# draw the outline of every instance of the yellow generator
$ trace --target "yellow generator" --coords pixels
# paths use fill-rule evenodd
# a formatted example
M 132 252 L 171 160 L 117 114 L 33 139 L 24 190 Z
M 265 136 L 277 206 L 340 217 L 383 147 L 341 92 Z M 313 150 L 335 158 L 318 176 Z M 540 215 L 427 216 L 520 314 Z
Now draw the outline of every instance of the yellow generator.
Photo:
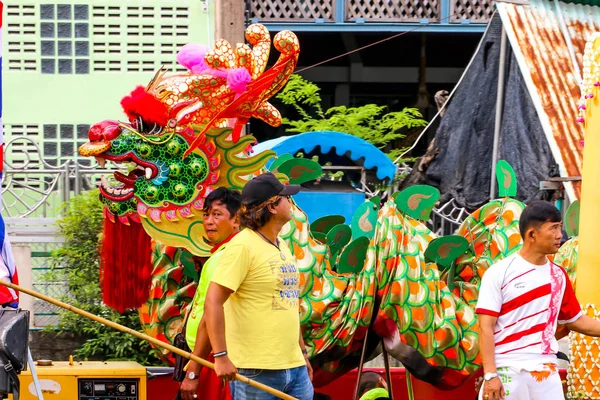
M 36 363 L 35 368 L 44 400 L 146 400 L 146 368 L 135 362 L 55 362 L 41 360 Z M 20 400 L 38 400 L 37 393 L 30 369 L 19 374 L 20 384 Z

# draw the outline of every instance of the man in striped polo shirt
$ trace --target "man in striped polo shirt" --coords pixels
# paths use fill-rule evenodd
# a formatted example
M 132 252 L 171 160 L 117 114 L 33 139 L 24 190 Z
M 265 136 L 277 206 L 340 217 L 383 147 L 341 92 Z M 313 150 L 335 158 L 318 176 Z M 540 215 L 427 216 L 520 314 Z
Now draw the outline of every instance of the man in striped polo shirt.
M 484 371 L 484 383 L 479 395 L 480 400 L 516 399 L 547 400 L 564 399 L 562 386 L 557 367 L 558 344 L 555 335 L 558 324 L 565 325 L 568 329 L 592 336 L 600 336 L 600 322 L 583 314 L 565 270 L 548 260 L 548 255 L 557 253 L 562 237 L 562 220 L 560 212 L 549 202 L 535 201 L 526 207 L 521 216 L 519 226 L 523 241 L 523 247 L 519 252 L 491 266 L 482 279 L 476 311 L 479 317 L 480 333 L 480 346 Z

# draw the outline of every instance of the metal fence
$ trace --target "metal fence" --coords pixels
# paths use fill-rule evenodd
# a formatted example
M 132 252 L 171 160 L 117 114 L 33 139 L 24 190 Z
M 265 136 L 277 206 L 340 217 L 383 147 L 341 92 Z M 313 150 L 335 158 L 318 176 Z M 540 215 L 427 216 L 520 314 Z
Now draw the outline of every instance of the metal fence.
M 51 297 L 59 299 L 63 298 L 68 292 L 67 285 L 63 268 L 59 266 L 51 267 L 50 262 L 51 251 L 59 247 L 58 243 L 40 243 L 32 245 L 32 273 L 33 289 L 38 292 Z M 33 326 L 39 328 L 51 325 L 57 325 L 59 321 L 59 307 L 39 299 L 34 299 L 33 322 Z

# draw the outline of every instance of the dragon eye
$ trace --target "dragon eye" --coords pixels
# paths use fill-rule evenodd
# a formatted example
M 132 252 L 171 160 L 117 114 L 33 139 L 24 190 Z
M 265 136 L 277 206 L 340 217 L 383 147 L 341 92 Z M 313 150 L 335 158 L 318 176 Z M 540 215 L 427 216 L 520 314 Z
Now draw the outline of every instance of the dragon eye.
M 173 189 L 173 193 L 176 197 L 180 198 L 185 196 L 187 189 L 186 191 L 186 186 L 183 184 L 176 184 Z
M 170 168 L 170 172 L 169 176 L 174 177 L 178 177 L 181 173 L 181 166 L 178 164 L 172 164 L 168 167 Z
M 156 198 L 158 194 L 158 190 L 157 188 L 153 186 L 149 186 L 145 191 L 145 194 L 148 199 L 154 199 Z
M 205 166 L 203 163 L 198 161 L 195 161 L 191 163 L 189 167 L 191 171 L 194 176 L 202 176 L 205 171 Z
M 144 157 L 146 157 L 150 155 L 151 153 L 151 146 L 145 143 L 143 143 L 139 145 L 139 154 Z
M 174 156 L 179 154 L 181 149 L 181 147 L 179 143 L 175 140 L 171 140 L 167 145 L 167 149 L 169 153 L 169 154 Z

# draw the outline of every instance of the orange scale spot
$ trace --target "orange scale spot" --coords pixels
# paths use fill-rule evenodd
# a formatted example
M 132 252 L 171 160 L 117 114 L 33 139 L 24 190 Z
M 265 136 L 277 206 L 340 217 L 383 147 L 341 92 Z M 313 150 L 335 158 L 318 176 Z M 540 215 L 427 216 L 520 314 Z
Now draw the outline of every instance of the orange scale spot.
M 335 279 L 337 280 L 333 280 L 334 286 L 337 290 L 344 291 L 345 287 L 345 285 L 344 281 Z
M 362 280 L 360 279 L 358 279 L 356 283 L 356 289 L 358 292 L 362 292 L 363 284 Z
M 341 310 L 336 310 L 332 316 L 331 314 L 330 320 L 334 321 L 338 319 L 339 317 L 340 319 L 341 314 Z
M 429 336 L 428 334 L 417 332 L 414 333 L 416 334 L 419 344 L 419 345 L 424 347 L 428 345 L 430 341 Z
M 304 259 L 305 255 L 305 253 L 302 247 L 301 247 L 296 243 L 294 243 L 294 255 L 295 255 L 297 259 Z
M 427 283 L 428 289 L 429 287 L 430 292 L 437 292 L 438 288 L 438 284 L 436 282 L 432 281 L 428 281 Z
M 418 295 L 421 291 L 422 288 L 418 282 L 409 281 L 409 286 L 410 294 L 413 295 Z
M 503 213 L 502 217 L 504 220 L 504 224 L 507 225 L 511 224 L 514 220 L 514 212 L 511 210 L 507 210 Z
M 482 254 L 484 252 L 485 248 L 485 244 L 483 243 L 476 243 L 474 247 L 475 253 L 478 256 Z
M 448 309 L 453 307 L 452 303 L 448 300 L 445 298 L 443 298 L 441 302 L 442 308 L 444 310 Z
M 484 225 L 486 225 L 487 226 L 492 224 L 496 219 L 496 215 L 493 213 L 489 215 L 483 220 Z
M 397 281 L 393 281 L 391 287 L 391 291 L 393 294 L 397 294 L 401 293 L 402 289 L 401 283 Z
M 495 258 L 499 253 L 499 249 L 497 243 L 494 241 L 493 240 L 490 244 L 490 250 L 492 258 Z
M 306 282 L 305 274 L 301 273 L 302 274 L 298 274 L 300 275 L 299 284 L 302 289 L 305 286 Z
M 318 350 L 322 349 L 325 345 L 325 341 L 322 339 L 316 339 L 313 341 L 314 347 L 317 351 Z
M 457 356 L 457 354 L 454 348 L 449 348 L 444 351 L 443 352 L 444 356 L 445 356 L 449 359 L 455 359 Z
M 521 243 L 521 237 L 519 233 L 516 233 L 509 236 L 509 248 L 513 248 L 517 246 Z
M 434 333 L 435 340 L 440 343 L 444 341 L 446 339 L 447 335 L 447 334 L 446 330 L 442 329 L 437 329 Z
M 411 312 L 413 320 L 422 321 L 425 319 L 425 313 L 423 308 L 421 307 L 416 307 L 411 309 Z
M 461 347 L 466 351 L 470 351 L 473 347 L 473 343 L 467 340 L 463 339 L 461 341 Z
M 468 302 L 470 302 L 476 299 L 476 297 L 472 290 L 466 289 L 463 292 L 463 298 Z
M 363 307 L 361 310 L 360 320 L 361 318 L 361 320 L 365 319 L 368 315 L 369 313 L 369 309 L 367 307 Z
M 456 313 L 456 317 L 459 321 L 463 320 L 464 314 L 464 312 L 462 311 L 457 311 Z
M 473 278 L 474 275 L 472 270 L 469 266 L 469 268 L 464 268 L 459 275 L 463 280 L 468 282 L 469 281 Z
M 313 284 L 312 291 L 315 292 L 319 292 L 322 290 L 323 286 L 322 280 L 321 279 L 314 276 L 313 280 Z
M 303 231 L 303 222 L 296 220 L 295 221 L 296 229 L 301 232 Z

